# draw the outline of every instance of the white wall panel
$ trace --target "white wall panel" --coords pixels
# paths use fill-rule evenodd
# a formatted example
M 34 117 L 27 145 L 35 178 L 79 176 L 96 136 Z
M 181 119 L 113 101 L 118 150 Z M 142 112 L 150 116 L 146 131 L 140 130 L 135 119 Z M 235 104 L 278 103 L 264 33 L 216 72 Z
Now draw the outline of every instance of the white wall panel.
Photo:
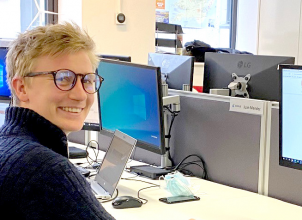
M 97 45 L 97 49 L 99 53 L 111 54 L 128 55 L 132 56 L 132 61 L 138 63 L 147 64 L 148 58 L 148 52 L 155 52 L 155 0 L 125 0 L 121 1 L 121 10 L 126 16 L 126 24 L 122 25 L 117 25 L 115 21 L 115 16 L 119 9 L 119 0 L 82 0 L 83 12 L 83 26 L 93 38 Z
M 258 46 L 258 36 L 259 8 L 259 1 L 261 0 L 238 0 L 237 19 L 237 23 L 236 44 L 236 48 L 237 50 L 246 51 L 250 52 L 254 54 L 257 54 Z
M 273 55 L 288 56 L 292 56 L 296 57 L 296 62 L 297 64 L 299 45 L 300 15 L 301 0 L 290 0 L 286 1 L 282 0 L 261 0 L 260 11 L 259 36 L 259 41 L 258 54 L 263 55 Z
M 58 0 L 58 14 L 59 12 L 58 18 L 58 22 L 61 23 L 65 21 L 69 22 L 73 22 L 82 27 L 82 0 Z

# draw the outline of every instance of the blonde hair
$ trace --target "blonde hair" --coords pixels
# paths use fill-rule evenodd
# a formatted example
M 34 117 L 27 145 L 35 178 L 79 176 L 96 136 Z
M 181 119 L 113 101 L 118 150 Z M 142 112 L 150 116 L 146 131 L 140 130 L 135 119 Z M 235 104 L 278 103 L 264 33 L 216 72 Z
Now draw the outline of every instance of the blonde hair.
M 37 27 L 33 29 L 20 34 L 10 45 L 6 60 L 7 82 L 11 91 L 15 103 L 19 102 L 11 85 L 13 78 L 16 76 L 24 77 L 31 72 L 35 64 L 36 59 L 42 56 L 47 55 L 55 57 L 60 55 L 74 53 L 83 50 L 87 52 L 92 65 L 93 69 L 97 68 L 99 60 L 95 51 L 95 44 L 91 37 L 83 30 L 75 24 L 67 23 L 62 24 L 57 24 Z

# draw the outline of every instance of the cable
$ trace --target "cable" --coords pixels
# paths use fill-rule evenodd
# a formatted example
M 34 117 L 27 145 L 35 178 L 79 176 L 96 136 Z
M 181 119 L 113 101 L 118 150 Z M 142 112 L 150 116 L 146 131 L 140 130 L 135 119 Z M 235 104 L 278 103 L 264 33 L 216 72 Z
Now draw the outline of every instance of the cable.
M 160 185 L 145 181 L 141 180 L 132 179 L 134 177 L 130 178 L 121 178 L 124 180 L 136 181 L 145 183 L 150 184 L 153 186 L 146 187 L 139 190 L 138 189 L 137 197 L 140 199 L 146 201 L 144 202 L 142 203 L 145 204 L 149 201 L 146 199 L 139 196 L 141 195 L 139 195 L 141 191 L 146 189 L 156 187 L 160 187 Z
M 95 168 L 95 164 L 99 164 L 98 158 L 99 152 L 99 143 L 97 141 L 93 140 L 89 141 L 86 147 L 86 151 L 87 155 L 86 159 L 88 163 L 91 167 Z M 89 148 L 93 150 L 95 157 L 95 159 L 91 158 L 88 153 L 88 150 Z M 97 144 L 97 149 L 90 144 L 93 142 Z M 89 160 L 90 158 L 90 162 Z
M 202 178 L 204 179 L 208 179 L 208 176 L 206 166 L 204 161 L 200 156 L 195 154 L 190 154 L 192 155 L 189 155 L 182 160 L 177 166 L 175 166 L 173 170 L 181 170 L 186 167 L 190 165 L 196 165 L 200 167 L 203 171 L 203 173 Z M 190 157 L 194 157 L 194 156 L 199 158 L 199 160 L 197 161 L 192 161 L 185 163 L 183 162 Z M 199 164 L 200 162 L 202 165 L 202 166 Z
M 172 111 L 168 106 L 164 106 L 164 109 L 168 110 L 171 114 L 171 118 L 172 116 L 170 123 L 169 129 L 168 130 L 168 134 L 164 137 L 167 138 L 168 138 L 168 147 L 167 145 L 166 149 L 168 152 L 168 157 L 172 164 L 173 167 L 173 162 L 170 152 L 170 146 L 171 134 L 172 126 L 176 116 L 178 116 L 179 111 Z
M 106 203 L 112 201 L 117 198 L 119 193 L 118 190 L 119 189 L 114 190 L 116 191 L 116 195 L 112 198 L 107 200 L 102 201 L 99 203 Z M 100 198 L 99 200 L 101 200 Z

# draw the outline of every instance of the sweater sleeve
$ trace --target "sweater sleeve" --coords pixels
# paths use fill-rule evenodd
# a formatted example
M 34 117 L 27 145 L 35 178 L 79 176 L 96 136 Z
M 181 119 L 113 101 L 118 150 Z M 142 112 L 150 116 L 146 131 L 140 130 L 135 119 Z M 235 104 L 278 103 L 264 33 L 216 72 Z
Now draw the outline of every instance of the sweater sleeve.
M 115 220 L 101 205 L 92 193 L 89 184 L 85 179 L 69 161 L 67 158 L 61 157 L 48 157 L 48 159 L 29 180 L 22 193 L 20 206 L 22 207 L 23 216 L 26 216 L 26 219 L 73 219 L 75 220 L 94 219 Z

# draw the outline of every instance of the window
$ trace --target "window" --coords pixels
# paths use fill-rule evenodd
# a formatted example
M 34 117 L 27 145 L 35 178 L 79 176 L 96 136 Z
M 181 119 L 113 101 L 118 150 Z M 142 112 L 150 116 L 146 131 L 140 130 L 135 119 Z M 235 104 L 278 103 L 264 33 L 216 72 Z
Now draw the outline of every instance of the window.
M 50 14 L 49 12 L 58 12 L 58 0 L 5 0 L 0 0 L 0 38 L 15 38 L 20 32 L 24 32 L 25 30 L 35 28 L 33 27 L 44 25 L 48 23 L 57 23 L 57 15 Z
M 184 33 L 183 38 L 183 45 L 187 42 L 198 40 L 202 41 L 216 48 L 230 48 L 234 46 L 231 45 L 232 35 L 232 23 L 232 10 L 235 0 L 156 0 L 156 21 L 161 22 L 181 25 Z

